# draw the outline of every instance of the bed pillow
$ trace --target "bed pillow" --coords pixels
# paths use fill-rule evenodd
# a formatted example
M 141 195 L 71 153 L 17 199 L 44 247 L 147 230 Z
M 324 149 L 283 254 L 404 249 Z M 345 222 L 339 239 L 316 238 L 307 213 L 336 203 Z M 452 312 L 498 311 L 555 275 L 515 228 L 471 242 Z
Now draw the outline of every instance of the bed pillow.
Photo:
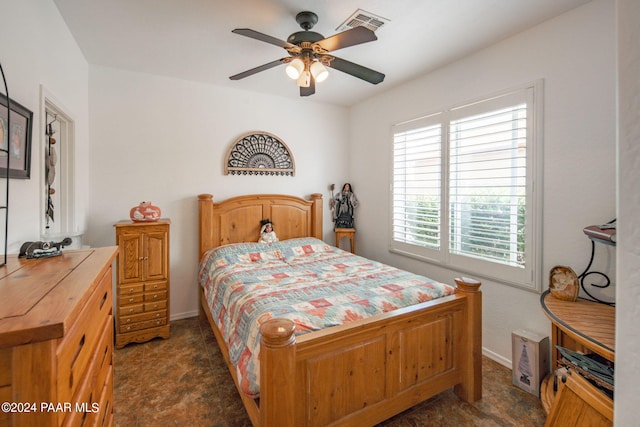
M 296 239 L 291 239 L 281 242 L 280 249 L 284 259 L 322 253 L 334 252 L 336 249 L 323 241 L 315 238 L 294 238 Z
M 204 262 L 213 262 L 217 268 L 232 265 L 268 262 L 281 260 L 283 256 L 280 249 L 263 244 L 255 243 L 240 243 L 236 244 L 231 244 L 212 249 L 205 254 Z

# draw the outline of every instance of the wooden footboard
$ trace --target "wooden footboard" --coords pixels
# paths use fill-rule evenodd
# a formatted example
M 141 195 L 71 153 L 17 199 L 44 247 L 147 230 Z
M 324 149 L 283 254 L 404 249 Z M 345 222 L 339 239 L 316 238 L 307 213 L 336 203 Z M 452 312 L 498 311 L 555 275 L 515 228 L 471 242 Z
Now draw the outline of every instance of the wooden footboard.
M 481 302 L 480 283 L 466 278 L 456 280 L 458 288 L 455 296 L 447 297 L 344 325 L 294 337 L 294 323 L 286 319 L 275 319 L 265 322 L 261 328 L 261 381 L 259 402 L 240 394 L 254 426 L 321 426 L 332 425 L 359 426 L 374 425 L 451 387 L 462 400 L 472 402 L 481 398 Z M 202 297 L 202 308 L 209 320 L 236 384 L 235 368 L 229 364 L 227 348 L 209 313 L 206 302 Z
M 456 393 L 465 401 L 475 401 L 481 397 L 480 313 L 475 311 L 481 307 L 481 296 L 478 282 L 456 280 L 459 286 L 459 295 L 393 312 L 351 324 L 297 337 L 293 336 L 293 322 L 282 319 L 274 319 L 262 324 L 260 426 L 323 426 L 335 424 L 359 426 L 374 425 L 450 387 L 455 387 Z
M 480 399 L 482 390 L 481 363 L 481 325 L 482 299 L 479 282 L 464 278 L 456 279 L 457 289 L 454 295 L 323 330 L 295 336 L 293 323 L 285 319 L 273 319 L 261 325 L 260 374 L 260 400 L 254 400 L 240 393 L 253 426 L 319 426 L 334 425 L 359 426 L 374 425 L 451 387 L 462 400 L 471 402 Z M 322 239 L 322 199 L 320 194 L 311 194 L 311 201 L 280 195 L 253 195 L 237 197 L 215 205 L 211 195 L 199 195 L 200 229 L 200 257 L 208 249 L 224 244 L 256 239 L 259 219 L 269 215 L 282 224 L 289 224 L 291 218 L 298 218 L 298 225 L 288 225 L 283 234 L 287 237 L 312 236 Z M 200 308 L 209 321 L 234 380 L 238 384 L 235 368 L 230 364 L 227 347 L 211 316 L 204 293 L 200 287 Z

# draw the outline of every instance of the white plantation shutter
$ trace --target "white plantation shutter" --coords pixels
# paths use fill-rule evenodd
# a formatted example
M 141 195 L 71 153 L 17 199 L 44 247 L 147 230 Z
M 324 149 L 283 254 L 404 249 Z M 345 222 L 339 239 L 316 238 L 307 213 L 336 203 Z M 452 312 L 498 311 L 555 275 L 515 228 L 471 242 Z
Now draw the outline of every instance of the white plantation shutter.
M 393 144 L 393 236 L 395 241 L 439 250 L 441 232 L 440 221 L 441 201 L 442 161 L 441 157 L 442 143 L 442 126 L 439 122 L 430 125 L 431 120 L 423 120 L 419 123 L 412 123 L 408 130 L 403 130 L 403 126 L 396 127 Z
M 442 264 L 481 277 L 487 277 L 526 288 L 539 289 L 539 253 L 541 196 L 532 190 L 540 175 L 541 141 L 536 115 L 541 115 L 534 103 L 535 97 L 540 97 L 541 82 L 474 103 L 461 106 L 393 127 L 392 227 L 391 250 Z
M 524 267 L 524 247 L 518 245 L 519 233 L 525 228 L 524 215 L 526 195 L 526 175 L 527 107 L 525 103 L 454 120 L 449 123 L 450 136 L 449 151 L 450 172 L 449 177 L 450 242 L 450 253 L 483 258 L 518 267 Z

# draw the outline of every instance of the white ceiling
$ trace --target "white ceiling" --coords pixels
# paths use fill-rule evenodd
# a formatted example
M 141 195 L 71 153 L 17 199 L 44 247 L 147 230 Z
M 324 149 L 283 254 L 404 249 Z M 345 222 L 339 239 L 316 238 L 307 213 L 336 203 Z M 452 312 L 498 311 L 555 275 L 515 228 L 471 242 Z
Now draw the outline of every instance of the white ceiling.
M 229 81 L 229 76 L 286 56 L 287 52 L 282 48 L 232 33 L 233 28 L 249 28 L 283 40 L 293 33 L 301 30 L 295 19 L 297 13 L 308 9 L 319 15 L 319 21 L 313 29 L 327 37 L 336 33 L 336 28 L 358 8 L 391 20 L 376 33 L 379 40 L 335 51 L 336 56 L 386 74 L 384 82 L 374 85 L 333 69 L 328 80 L 316 85 L 316 94 L 308 98 L 316 101 L 348 106 L 386 90 L 590 1 L 586 0 L 54 0 L 64 19 L 89 63 L 289 97 L 299 97 L 299 88 L 286 75 L 282 65 L 237 81 Z

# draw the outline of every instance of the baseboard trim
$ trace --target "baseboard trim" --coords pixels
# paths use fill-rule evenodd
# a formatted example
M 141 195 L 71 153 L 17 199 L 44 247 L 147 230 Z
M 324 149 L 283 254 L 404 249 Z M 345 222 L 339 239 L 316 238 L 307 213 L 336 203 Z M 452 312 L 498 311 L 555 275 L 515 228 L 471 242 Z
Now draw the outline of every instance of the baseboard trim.
M 196 311 L 192 311 L 180 313 L 172 313 L 169 320 L 173 321 L 185 319 L 190 318 L 197 317 L 199 314 L 198 310 L 194 310 Z
M 492 360 L 510 369 L 512 369 L 512 361 L 484 347 L 482 349 L 482 354 Z

